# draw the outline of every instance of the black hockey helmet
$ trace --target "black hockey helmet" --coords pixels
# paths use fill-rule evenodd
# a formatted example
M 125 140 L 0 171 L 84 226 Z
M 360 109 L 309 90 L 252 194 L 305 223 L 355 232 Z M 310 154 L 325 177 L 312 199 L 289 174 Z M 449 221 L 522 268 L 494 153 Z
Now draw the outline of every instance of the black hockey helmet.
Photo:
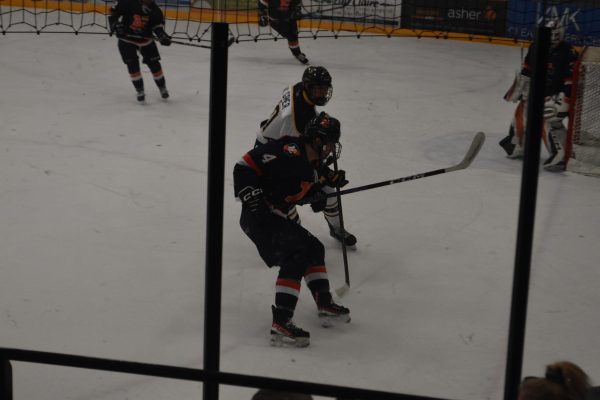
M 305 135 L 313 147 L 319 154 L 319 158 L 323 160 L 330 156 L 334 156 L 334 159 L 338 159 L 341 152 L 341 145 L 339 142 L 341 134 L 340 121 L 324 112 L 321 112 L 320 114 L 310 120 L 306 126 L 305 131 Z
M 324 106 L 332 98 L 332 78 L 326 68 L 321 66 L 308 66 L 305 70 L 302 77 L 303 87 L 311 102 L 319 106 Z

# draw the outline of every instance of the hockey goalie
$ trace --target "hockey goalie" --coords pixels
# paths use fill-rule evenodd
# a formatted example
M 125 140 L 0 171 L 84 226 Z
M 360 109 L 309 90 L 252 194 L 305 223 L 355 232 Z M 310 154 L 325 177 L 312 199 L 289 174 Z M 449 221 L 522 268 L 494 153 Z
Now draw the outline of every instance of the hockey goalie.
M 543 164 L 544 169 L 551 171 L 563 171 L 565 167 L 565 142 L 567 133 L 564 121 L 568 117 L 573 73 L 578 56 L 576 49 L 564 40 L 565 32 L 565 27 L 561 25 L 558 20 L 550 20 L 545 26 L 551 28 L 551 46 L 548 61 L 545 89 L 544 122 L 541 136 L 550 156 Z M 508 158 L 516 159 L 523 158 L 528 96 L 531 76 L 531 69 L 532 45 L 527 53 L 520 71 L 517 75 L 511 87 L 504 96 L 505 101 L 518 103 L 509 130 L 509 135 L 498 143 L 506 152 Z

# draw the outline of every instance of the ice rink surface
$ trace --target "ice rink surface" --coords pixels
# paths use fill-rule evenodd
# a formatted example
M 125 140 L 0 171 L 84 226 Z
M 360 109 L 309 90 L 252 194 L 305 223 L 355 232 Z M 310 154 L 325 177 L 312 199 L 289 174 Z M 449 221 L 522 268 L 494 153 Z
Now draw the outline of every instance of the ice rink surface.
M 345 225 L 358 239 L 357 249 L 348 253 L 352 291 L 341 301 L 352 311 L 352 324 L 328 329 L 319 327 L 314 304 L 305 285 L 294 320 L 312 334 L 311 346 L 305 349 L 277 349 L 267 345 L 276 272 L 265 267 L 238 225 L 240 204 L 233 199 L 232 166 L 252 146 L 259 122 L 269 116 L 284 86 L 299 80 L 304 69 L 289 53 L 283 41 L 233 44 L 229 54 L 221 358 L 223 371 L 465 400 L 502 399 L 522 162 L 506 159 L 497 142 L 506 135 L 514 105 L 501 100 L 520 63 L 520 48 L 428 39 L 396 38 L 302 39 L 301 46 L 313 64 L 327 66 L 333 77 L 334 97 L 324 109 L 342 121 L 342 166 L 347 172 L 351 187 L 450 166 L 461 160 L 475 132 L 484 130 L 488 140 L 470 169 L 344 196 Z M 146 104 L 140 106 L 118 53 L 116 39 L 98 35 L 7 34 L 0 41 L 0 346 L 190 367 L 202 369 L 209 76 L 209 51 L 183 46 L 160 47 L 170 98 L 163 102 L 145 66 Z M 542 374 L 545 364 L 566 358 L 579 364 L 598 382 L 600 375 L 600 349 L 598 345 L 600 290 L 600 180 L 578 174 L 540 172 L 524 369 L 524 375 Z M 14 362 L 15 400 L 182 400 L 202 398 L 201 385 L 197 383 Z M 328 269 L 333 287 L 343 285 L 342 253 L 322 218 L 305 206 L 301 211 L 302 223 L 326 245 Z M 221 386 L 222 400 L 250 400 L 254 389 Z

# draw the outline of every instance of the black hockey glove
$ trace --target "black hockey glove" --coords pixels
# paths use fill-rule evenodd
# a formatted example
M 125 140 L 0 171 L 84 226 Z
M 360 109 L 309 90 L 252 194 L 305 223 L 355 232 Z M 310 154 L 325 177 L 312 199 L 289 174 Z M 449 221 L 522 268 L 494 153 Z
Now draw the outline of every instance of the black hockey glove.
M 294 20 L 298 20 L 302 19 L 302 13 L 301 4 L 299 1 L 298 3 L 294 5 L 291 15 L 291 19 Z
M 310 203 L 312 209 L 315 213 L 324 211 L 326 207 L 327 202 L 327 198 L 323 198 Z
M 339 170 L 336 172 L 325 166 L 325 167 L 320 168 L 319 173 L 319 179 L 322 184 L 327 186 L 334 187 L 342 187 L 348 184 L 350 182 L 346 179 L 344 170 Z
M 115 22 L 111 27 L 111 33 L 115 34 L 117 38 L 121 38 L 126 36 L 126 28 L 124 24 L 120 22 Z
M 323 185 L 320 183 L 314 183 L 299 204 L 303 204 L 310 203 L 311 207 L 314 212 L 319 212 L 324 210 L 326 206 L 327 199 L 324 195 L 324 192 L 322 191 Z
M 265 27 L 269 25 L 268 10 L 266 6 L 259 1 L 258 2 L 258 25 L 262 27 Z
M 265 200 L 264 195 L 262 189 L 258 188 L 254 188 L 250 186 L 247 186 L 239 191 L 238 196 L 242 202 L 243 206 L 257 217 L 261 219 L 268 216 L 270 214 L 270 210 Z
M 262 15 L 259 17 L 259 21 L 258 23 L 260 27 L 265 27 L 269 25 L 269 19 L 267 15 Z
M 172 42 L 171 37 L 170 37 L 163 31 L 159 33 L 158 38 L 159 41 L 161 45 L 166 46 L 170 46 Z

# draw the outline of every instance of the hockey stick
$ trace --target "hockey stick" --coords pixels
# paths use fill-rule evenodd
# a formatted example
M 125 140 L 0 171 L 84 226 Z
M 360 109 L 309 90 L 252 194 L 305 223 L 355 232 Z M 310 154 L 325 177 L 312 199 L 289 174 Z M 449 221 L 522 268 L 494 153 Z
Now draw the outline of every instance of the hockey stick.
M 345 284 L 341 287 L 335 290 L 337 296 L 341 298 L 347 293 L 350 288 L 349 268 L 348 265 L 347 250 L 344 233 L 345 233 L 343 215 L 342 204 L 340 192 L 340 188 L 336 185 L 337 202 L 339 203 L 337 204 L 339 215 L 340 228 L 342 235 L 342 248 L 344 268 L 345 278 Z M 335 175 L 338 173 L 338 169 L 337 160 L 334 159 L 333 163 Z
M 478 132 L 474 137 L 472 142 L 463 159 L 461 162 L 453 166 L 399 178 L 388 180 L 366 185 L 339 191 L 339 192 L 324 194 L 326 193 L 320 192 L 308 199 L 304 199 L 298 204 L 304 204 L 335 196 L 340 196 L 389 185 L 428 177 L 455 171 L 465 169 L 470 165 L 482 147 L 485 140 L 485 134 L 482 132 Z
M 179 41 L 175 40 L 171 40 L 171 43 L 195 47 L 210 49 L 213 47 L 208 45 L 195 44 L 195 43 Z M 232 45 L 235 41 L 235 37 L 230 37 L 228 40 L 228 47 Z
M 211 49 L 212 47 L 208 45 L 195 44 L 195 43 L 179 41 L 175 40 L 171 40 L 171 43 L 183 45 L 187 46 L 203 48 L 207 49 Z

